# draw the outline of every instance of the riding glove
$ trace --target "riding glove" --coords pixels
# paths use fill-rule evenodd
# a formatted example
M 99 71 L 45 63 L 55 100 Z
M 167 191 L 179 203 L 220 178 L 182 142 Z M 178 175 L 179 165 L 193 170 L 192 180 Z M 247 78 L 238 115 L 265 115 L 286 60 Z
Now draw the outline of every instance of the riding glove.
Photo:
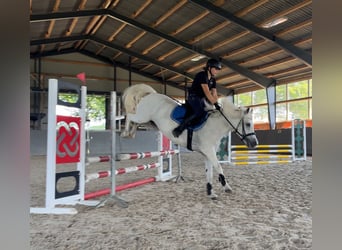
M 214 104 L 214 105 L 217 110 L 221 110 L 221 108 L 217 102 L 215 103 Z

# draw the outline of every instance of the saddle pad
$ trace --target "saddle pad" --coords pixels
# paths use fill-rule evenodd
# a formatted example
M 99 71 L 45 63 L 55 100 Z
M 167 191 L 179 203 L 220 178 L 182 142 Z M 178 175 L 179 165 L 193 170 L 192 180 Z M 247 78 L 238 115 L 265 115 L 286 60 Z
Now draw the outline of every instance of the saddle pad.
M 184 120 L 184 116 L 186 115 L 186 110 L 187 112 L 185 105 L 177 105 L 171 113 L 171 119 L 179 124 Z M 199 129 L 203 126 L 209 115 L 210 114 L 206 113 L 205 116 L 198 120 L 199 119 L 195 119 L 194 123 L 188 127 L 195 131 Z

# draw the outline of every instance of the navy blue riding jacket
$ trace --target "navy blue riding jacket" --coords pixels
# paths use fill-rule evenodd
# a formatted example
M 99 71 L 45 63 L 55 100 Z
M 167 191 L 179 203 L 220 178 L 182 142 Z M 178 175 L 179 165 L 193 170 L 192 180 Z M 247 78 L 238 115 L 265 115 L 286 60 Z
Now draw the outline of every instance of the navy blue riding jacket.
M 188 95 L 188 99 L 187 100 L 190 105 L 192 108 L 193 113 L 195 113 L 197 117 L 201 117 L 205 115 L 205 104 L 204 102 L 206 98 L 205 94 L 202 88 L 201 84 L 206 83 L 208 84 L 209 90 L 216 88 L 216 82 L 215 78 L 212 77 L 208 80 L 207 71 L 202 71 L 198 73 L 197 73 L 195 77 L 192 85 L 189 89 Z

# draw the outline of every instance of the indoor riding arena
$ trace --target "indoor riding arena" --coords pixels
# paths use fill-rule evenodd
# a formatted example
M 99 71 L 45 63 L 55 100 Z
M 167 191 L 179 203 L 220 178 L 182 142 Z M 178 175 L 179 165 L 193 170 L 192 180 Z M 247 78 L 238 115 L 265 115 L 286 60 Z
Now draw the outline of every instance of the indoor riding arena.
M 312 1 L 304 0 L 235 0 L 192 1 L 184 0 L 161 1 L 105 0 L 50 0 L 46 1 L 32 0 L 30 4 L 30 190 L 30 250 L 62 249 L 167 250 L 171 249 L 202 250 L 212 249 L 261 250 L 312 249 Z M 205 83 L 199 81 L 206 107 L 205 119 L 194 119 L 178 137 L 172 130 L 186 120 L 193 111 L 188 101 L 198 78 L 198 72 L 207 72 Z M 216 101 L 212 104 L 204 89 L 208 86 L 208 92 Z M 136 85 L 138 90 L 131 95 L 126 91 Z M 144 93 L 146 85 L 154 89 Z M 228 111 L 227 100 L 234 105 Z

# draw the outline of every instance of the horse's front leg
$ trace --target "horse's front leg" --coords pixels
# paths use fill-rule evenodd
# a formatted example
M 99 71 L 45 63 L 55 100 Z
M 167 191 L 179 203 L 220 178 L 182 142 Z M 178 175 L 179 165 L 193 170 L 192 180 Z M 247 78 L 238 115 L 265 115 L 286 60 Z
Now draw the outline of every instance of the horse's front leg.
M 212 199 L 216 199 L 217 197 L 217 195 L 213 192 L 212 188 L 213 172 L 212 164 L 207 160 L 205 162 L 206 175 L 207 183 L 207 193 L 208 197 Z
M 125 137 L 134 138 L 135 136 L 138 125 L 137 123 L 133 122 L 131 118 L 131 114 L 127 114 L 126 117 L 125 126 L 124 131 L 121 132 L 121 137 Z
M 126 114 L 125 126 L 124 130 L 121 132 L 120 136 L 123 137 L 130 137 L 130 132 L 131 122 L 127 115 Z
M 135 137 L 138 126 L 138 124 L 136 123 L 131 122 L 131 127 L 129 131 L 129 135 L 132 139 L 133 138 Z
M 228 181 L 224 175 L 223 172 L 222 168 L 217 158 L 215 149 L 213 149 L 212 152 L 208 153 L 207 156 L 208 159 L 212 164 L 219 176 L 219 180 L 225 191 L 226 192 L 231 192 L 232 190 L 231 186 L 229 185 Z

